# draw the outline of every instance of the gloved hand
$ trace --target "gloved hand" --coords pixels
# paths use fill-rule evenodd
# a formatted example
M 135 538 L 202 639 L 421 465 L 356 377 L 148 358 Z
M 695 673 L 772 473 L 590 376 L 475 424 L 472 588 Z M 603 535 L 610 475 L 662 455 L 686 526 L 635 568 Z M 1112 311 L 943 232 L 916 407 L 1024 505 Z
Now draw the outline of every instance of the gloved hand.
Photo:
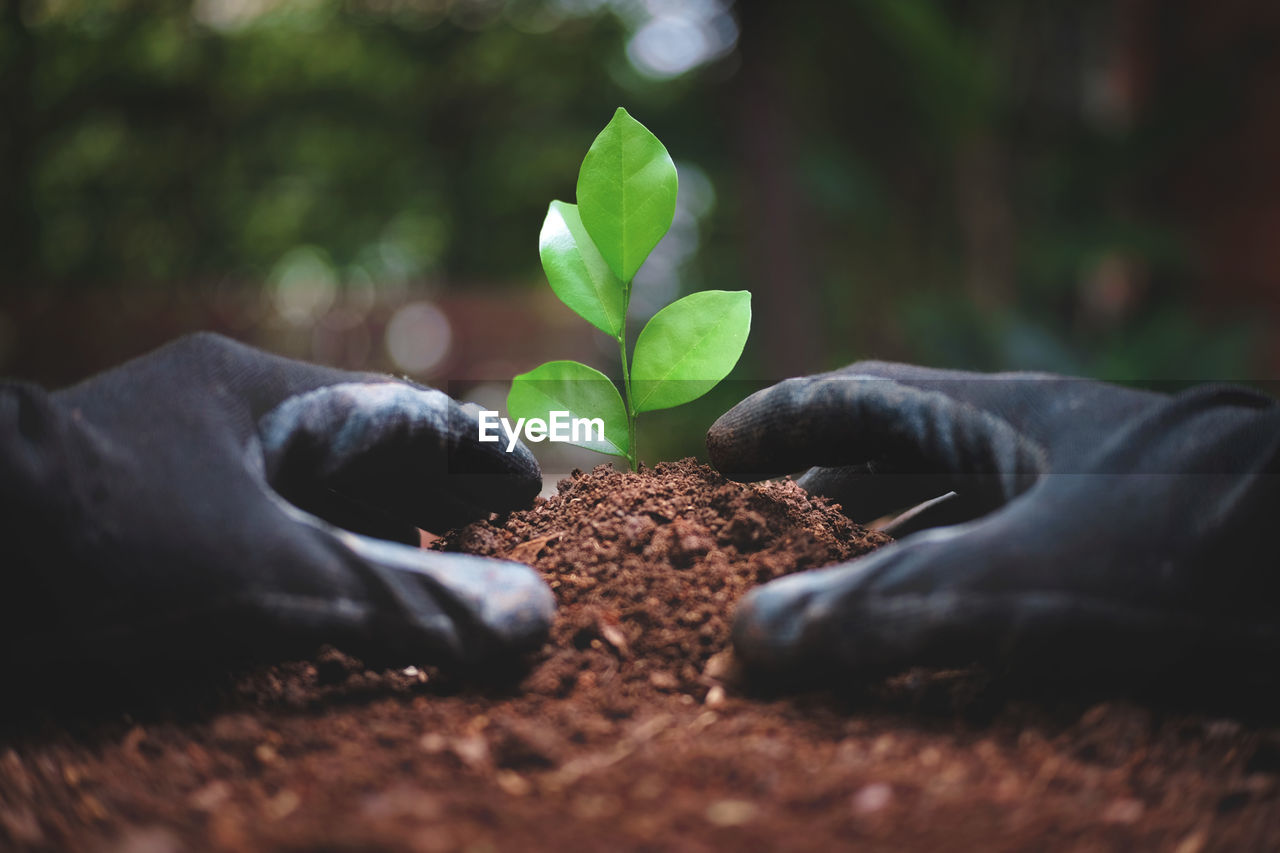
M 732 477 L 752 479 L 814 467 L 799 482 L 809 490 L 834 497 L 855 520 L 865 520 L 954 490 L 958 496 L 942 504 L 956 524 L 910 535 L 855 562 L 783 578 L 752 591 L 739 606 L 734 627 L 734 647 L 747 666 L 766 672 L 877 672 L 972 663 L 1048 665 L 1114 673 L 1171 668 L 1193 660 L 1270 665 L 1280 661 L 1280 542 L 1272 532 L 1280 505 L 1280 404 L 1242 387 L 1206 386 L 1171 396 L 1045 374 L 976 374 L 866 361 L 829 374 L 785 381 L 749 397 L 714 423 L 707 438 L 712 464 Z
M 0 663 L 25 668 L 61 661 L 125 664 L 161 659 L 203 662 L 281 659 L 329 642 L 378 666 L 436 663 L 455 667 L 505 661 L 542 642 L 553 618 L 553 596 L 535 572 L 522 564 L 429 552 L 386 540 L 390 535 L 417 544 L 417 526 L 437 530 L 529 504 L 540 489 L 540 470 L 527 448 L 508 454 L 497 444 L 479 444 L 476 417 L 440 392 L 384 376 L 329 369 L 273 356 L 216 335 L 193 335 L 56 394 L 21 383 L 0 383 L 0 577 Z

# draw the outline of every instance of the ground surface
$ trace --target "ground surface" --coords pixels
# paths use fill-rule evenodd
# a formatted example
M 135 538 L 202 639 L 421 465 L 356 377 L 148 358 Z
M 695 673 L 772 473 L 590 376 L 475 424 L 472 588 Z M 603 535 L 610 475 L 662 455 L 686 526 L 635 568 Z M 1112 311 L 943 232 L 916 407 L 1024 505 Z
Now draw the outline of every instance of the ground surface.
M 828 695 L 775 698 L 742 695 L 724 657 L 731 605 L 748 587 L 784 573 L 850 558 L 884 541 L 788 483 L 742 487 L 684 463 L 636 475 L 600 470 L 564 482 L 560 494 L 497 524 L 473 524 L 437 545 L 526 561 L 543 570 L 562 604 L 554 635 L 525 676 L 504 687 L 472 687 L 430 670 L 372 674 L 337 652 L 252 673 L 210 691 L 152 685 L 144 697 L 122 689 L 109 701 L 94 693 L 48 717 L 20 716 L 0 733 L 0 849 L 73 850 L 601 850 L 1059 849 L 1280 850 L 1280 721 L 1173 709 L 1159 703 L 1028 697 L 979 672 L 914 673 Z

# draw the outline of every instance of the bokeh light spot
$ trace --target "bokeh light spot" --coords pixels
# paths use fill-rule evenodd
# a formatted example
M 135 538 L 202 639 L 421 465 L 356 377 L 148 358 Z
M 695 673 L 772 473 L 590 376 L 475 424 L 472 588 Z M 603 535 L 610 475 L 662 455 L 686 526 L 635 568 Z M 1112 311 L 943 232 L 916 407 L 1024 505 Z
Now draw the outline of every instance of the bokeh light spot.
M 635 67 L 642 72 L 657 77 L 667 77 L 679 75 L 699 65 L 707 52 L 708 44 L 701 29 L 694 23 L 682 17 L 664 16 L 653 19 L 636 32 L 628 45 L 628 55 Z
M 640 4 L 629 3 L 624 0 L 614 0 L 615 11 L 630 24 L 633 34 L 627 46 L 628 57 L 633 67 L 643 75 L 656 79 L 666 79 L 683 74 L 730 53 L 737 43 L 738 31 L 736 23 L 722 0 L 704 0 L 678 3 L 653 0 Z
M 398 309 L 392 317 L 386 329 L 386 345 L 389 356 L 398 367 L 409 374 L 424 373 L 439 365 L 449 353 L 452 341 L 452 331 L 447 317 L 432 302 L 420 301 L 407 304 Z
M 337 275 L 327 255 L 320 249 L 309 246 L 294 248 L 278 261 L 271 273 L 269 286 L 275 308 L 285 321 L 297 325 L 308 324 L 324 314 L 334 303 L 337 293 Z

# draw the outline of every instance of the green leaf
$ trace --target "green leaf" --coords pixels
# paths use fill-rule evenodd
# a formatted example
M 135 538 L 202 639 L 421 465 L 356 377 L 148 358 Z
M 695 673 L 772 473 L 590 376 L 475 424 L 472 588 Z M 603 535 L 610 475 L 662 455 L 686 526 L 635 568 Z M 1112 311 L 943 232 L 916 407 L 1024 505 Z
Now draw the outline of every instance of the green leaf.
M 612 381 L 601 372 L 575 361 L 554 361 L 543 364 L 531 371 L 514 377 L 508 397 L 507 406 L 510 418 L 538 418 L 549 421 L 551 411 L 566 411 L 569 418 L 601 419 L 605 428 L 603 440 L 596 439 L 597 431 L 589 432 L 593 440 L 571 440 L 567 442 L 595 451 L 626 458 L 629 443 L 628 420 L 623 401 Z M 585 429 L 579 438 L 585 438 Z
M 751 314 L 750 293 L 746 291 L 713 291 L 694 293 L 675 302 L 658 312 L 642 330 L 636 344 L 631 371 L 631 392 L 634 411 L 641 412 L 674 407 L 702 396 L 728 374 L 740 357 L 750 330 Z
M 618 108 L 613 118 L 592 144 L 582 163 L 577 184 L 577 200 L 582 222 L 613 273 L 624 282 L 630 282 L 651 251 L 668 230 L 674 218 L 678 180 L 674 164 L 662 143 L 622 108 Z
M 539 250 L 543 268 L 550 285 L 561 301 L 593 325 L 616 338 L 621 334 L 626 310 L 624 286 L 607 264 L 582 224 L 576 205 L 554 200 L 549 207 L 539 238 Z

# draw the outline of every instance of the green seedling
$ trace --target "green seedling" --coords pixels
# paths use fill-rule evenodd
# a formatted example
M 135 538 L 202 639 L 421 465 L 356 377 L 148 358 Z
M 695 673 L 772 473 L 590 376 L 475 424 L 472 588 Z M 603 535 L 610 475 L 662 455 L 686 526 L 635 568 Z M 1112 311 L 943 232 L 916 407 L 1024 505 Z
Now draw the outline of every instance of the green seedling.
M 626 321 L 633 280 L 646 258 L 669 229 L 674 217 L 678 185 L 676 168 L 664 145 L 621 107 L 589 148 L 581 166 L 576 187 L 577 205 L 553 200 L 540 233 L 539 250 L 547 280 L 559 299 L 588 322 L 618 341 L 623 394 L 604 373 L 576 361 L 551 361 L 513 379 L 507 406 L 512 417 L 547 420 L 552 411 L 568 412 L 571 418 L 602 419 L 605 430 L 569 443 L 626 459 L 633 471 L 637 466 L 635 419 L 639 413 L 674 407 L 703 396 L 727 375 L 741 356 L 752 321 L 749 291 L 702 291 L 682 298 L 658 311 L 637 336 L 632 359 L 628 359 Z

